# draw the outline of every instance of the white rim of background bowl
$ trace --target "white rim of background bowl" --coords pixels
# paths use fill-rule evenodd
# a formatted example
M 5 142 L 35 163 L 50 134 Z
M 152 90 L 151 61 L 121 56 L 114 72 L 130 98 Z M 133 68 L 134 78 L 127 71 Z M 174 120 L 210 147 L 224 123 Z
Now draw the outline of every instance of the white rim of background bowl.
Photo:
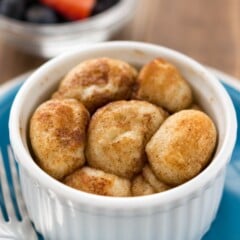
M 8 28 L 17 32 L 22 32 L 23 30 L 26 34 L 30 33 L 34 33 L 44 35 L 61 35 L 64 31 L 64 34 L 71 33 L 76 31 L 80 32 L 83 31 L 87 31 L 90 29 L 94 30 L 100 28 L 107 28 L 112 25 L 116 22 L 117 23 L 125 16 L 128 11 L 132 12 L 134 15 L 133 11 L 136 7 L 138 0 L 122 0 L 103 12 L 82 20 L 62 23 L 50 24 L 36 24 L 24 21 L 22 21 L 3 16 L 0 15 L 0 23 L 4 24 Z
M 159 205 L 164 207 L 164 203 L 184 201 L 184 196 L 188 196 L 195 193 L 197 189 L 201 189 L 204 185 L 207 189 L 206 183 L 210 183 L 216 176 L 226 165 L 234 147 L 236 138 L 237 121 L 235 111 L 231 99 L 221 84 L 212 74 L 196 61 L 180 53 L 170 49 L 150 44 L 135 42 L 119 41 L 121 42 L 112 42 L 100 43 L 89 46 L 84 49 L 75 50 L 59 56 L 49 61 L 33 73 L 22 86 L 17 94 L 11 109 L 9 126 L 10 128 L 10 138 L 13 149 L 17 149 L 17 159 L 20 164 L 27 172 L 29 176 L 41 186 L 47 189 L 51 192 L 67 200 L 71 200 L 77 203 L 110 209 L 136 209 Z M 42 74 L 73 57 L 76 53 L 92 51 L 99 49 L 109 48 L 108 50 L 117 48 L 120 49 L 143 49 L 143 51 L 155 52 L 159 52 L 165 55 L 173 55 L 178 62 L 182 61 L 200 71 L 205 77 L 209 79 L 209 85 L 218 92 L 222 99 L 222 106 L 226 115 L 226 134 L 221 148 L 207 168 L 203 170 L 200 174 L 187 182 L 172 189 L 164 192 L 146 196 L 122 198 L 118 197 L 109 197 L 92 194 L 80 191 L 67 186 L 51 177 L 40 168 L 26 150 L 22 141 L 18 121 L 25 97 L 24 96 L 35 83 L 36 79 L 41 79 Z

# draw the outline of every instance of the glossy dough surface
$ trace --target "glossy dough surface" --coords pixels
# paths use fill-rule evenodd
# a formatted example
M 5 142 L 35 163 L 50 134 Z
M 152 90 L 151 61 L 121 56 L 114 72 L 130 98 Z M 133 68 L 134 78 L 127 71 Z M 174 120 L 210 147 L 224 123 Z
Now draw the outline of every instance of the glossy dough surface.
M 141 171 L 146 160 L 145 151 L 145 145 L 161 124 L 165 117 L 162 109 L 147 102 L 131 100 L 132 101 L 119 101 L 113 102 L 101 108 L 92 116 L 88 131 L 88 137 L 86 155 L 90 166 L 100 169 L 106 172 L 112 173 L 122 177 L 130 178 Z
M 100 195 L 120 197 L 124 197 L 131 196 L 131 184 L 129 180 L 122 178 L 119 177 L 115 175 L 106 173 L 100 170 L 88 167 L 84 167 L 69 175 L 64 181 L 64 183 L 73 188 L 87 192 Z
M 147 64 L 143 66 L 139 74 L 136 87 L 137 89 L 134 95 L 137 99 L 141 99 L 152 103 L 162 107 L 171 112 L 176 112 L 183 109 L 189 107 L 192 101 L 192 92 L 190 87 L 183 77 L 180 74 L 176 67 L 162 59 L 155 59 Z
M 85 61 L 81 63 L 74 68 L 66 75 L 62 81 L 58 90 L 53 96 L 53 98 L 75 98 L 81 101 L 86 107 L 90 112 L 94 112 L 98 108 L 109 102 L 116 100 L 129 99 L 131 95 L 132 88 L 137 76 L 137 71 L 131 66 L 127 63 L 122 61 L 108 58 L 98 58 Z
M 85 162 L 84 152 L 86 139 L 86 130 L 89 119 L 89 114 L 85 107 L 78 101 L 74 99 L 68 99 L 58 100 L 50 100 L 42 104 L 37 108 L 32 117 L 30 123 L 30 137 L 32 148 L 36 158 L 36 160 L 40 167 L 50 175 L 56 179 L 60 179 L 82 166 Z
M 148 143 L 146 147 L 146 150 L 149 162 L 154 172 L 158 179 L 170 185 L 175 186 L 183 183 L 189 180 L 198 174 L 209 162 L 215 147 L 217 135 L 215 126 L 210 118 L 203 112 L 195 110 L 184 110 L 170 116 L 161 126 Z

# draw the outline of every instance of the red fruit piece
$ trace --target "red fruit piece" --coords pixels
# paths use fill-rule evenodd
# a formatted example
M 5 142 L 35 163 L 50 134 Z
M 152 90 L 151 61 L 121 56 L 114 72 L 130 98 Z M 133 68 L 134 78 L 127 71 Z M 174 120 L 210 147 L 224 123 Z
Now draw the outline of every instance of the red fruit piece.
M 71 20 L 78 20 L 86 18 L 90 15 L 94 6 L 95 6 L 96 0 L 40 0 L 43 4 L 48 6 L 52 8 L 64 16 L 66 19 Z

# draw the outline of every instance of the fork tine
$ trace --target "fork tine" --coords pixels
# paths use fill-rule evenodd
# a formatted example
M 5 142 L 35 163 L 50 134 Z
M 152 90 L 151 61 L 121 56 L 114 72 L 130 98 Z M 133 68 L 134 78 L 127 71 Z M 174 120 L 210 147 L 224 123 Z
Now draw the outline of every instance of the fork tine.
M 21 190 L 21 187 L 19 182 L 19 178 L 15 161 L 14 155 L 12 149 L 10 145 L 8 145 L 7 148 L 8 155 L 12 177 L 13 184 L 15 191 L 16 199 L 18 207 L 19 212 L 21 216 L 22 220 L 25 224 L 26 229 L 28 229 L 28 239 L 35 240 L 39 239 L 34 229 L 28 216 L 27 210 L 24 202 L 23 197 Z
M 1 206 L 0 207 L 0 224 L 5 221 L 4 215 L 3 214 L 3 210 Z M 0 186 L 2 190 L 2 184 L 0 180 Z M 1 157 L 2 158 L 0 153 L 0 162 L 1 161 L 2 161 Z
M 0 206 L 0 223 L 4 222 L 5 220 L 3 213 L 3 209 L 1 208 L 4 206 Z M 0 152 L 0 162 L 2 162 L 3 161 L 1 151 Z M 2 190 L 2 183 L 0 180 L 0 186 Z M 1 165 L 0 167 L 1 169 Z M 3 196 L 1 197 L 3 198 Z M 5 199 L 1 199 L 3 200 Z
M 10 193 L 10 189 L 8 184 L 7 177 L 5 172 L 6 172 L 4 164 L 4 162 L 1 150 L 0 151 L 0 178 L 2 186 L 2 192 L 4 200 L 5 206 L 9 220 L 15 217 L 16 218 Z
M 27 215 L 27 212 L 23 198 L 20 185 L 19 183 L 19 179 L 16 167 L 16 163 L 15 162 L 13 153 L 12 149 L 10 145 L 7 146 L 8 155 L 10 166 L 12 178 L 14 188 L 16 197 L 16 201 L 18 206 L 19 212 L 21 216 L 22 217 Z
M 5 221 L 4 218 L 2 211 L 2 209 L 0 209 L 0 223 L 4 221 Z

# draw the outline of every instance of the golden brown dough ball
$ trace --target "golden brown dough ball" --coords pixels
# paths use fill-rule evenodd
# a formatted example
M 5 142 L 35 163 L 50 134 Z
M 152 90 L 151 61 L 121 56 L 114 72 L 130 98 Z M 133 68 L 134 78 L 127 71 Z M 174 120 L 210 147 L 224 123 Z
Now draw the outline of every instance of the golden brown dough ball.
M 192 92 L 190 87 L 188 84 L 180 74 L 176 67 L 166 61 L 162 59 L 155 59 L 147 64 L 143 66 L 139 74 L 137 81 L 136 91 L 134 95 L 135 98 L 145 100 L 162 107 L 171 112 L 176 112 L 183 109 L 189 107 L 192 101 Z
M 36 157 L 36 161 L 43 170 L 56 179 L 61 179 L 83 165 L 85 161 L 84 152 L 86 137 L 86 128 L 89 121 L 89 114 L 85 107 L 78 101 L 74 99 L 66 99 L 58 100 L 50 100 L 42 104 L 37 108 L 32 117 L 30 123 L 30 138 L 33 151 Z
M 195 176 L 209 163 L 216 144 L 217 133 L 213 122 L 205 113 L 195 110 L 183 110 L 174 114 L 165 121 L 147 144 L 146 149 L 148 159 L 153 170 L 158 179 L 170 185 L 175 186 L 183 183 L 189 180 Z
M 94 112 L 98 108 L 109 102 L 117 100 L 128 99 L 130 98 L 133 85 L 135 82 L 137 75 L 137 71 L 131 66 L 127 63 L 120 60 L 113 59 L 107 58 L 99 58 L 85 61 L 81 63 L 74 68 L 66 75 L 62 81 L 58 90 L 53 96 L 53 98 L 75 98 L 81 101 L 86 107 L 90 112 Z
M 162 182 L 158 179 L 157 178 L 148 164 L 146 165 L 145 165 L 142 171 L 142 174 L 145 180 L 153 187 L 156 192 L 162 192 L 167 190 L 171 188 L 170 187 L 164 183 Z
M 100 195 L 120 197 L 124 197 L 131 196 L 131 184 L 129 180 L 122 178 L 119 177 L 115 175 L 106 173 L 100 170 L 95 169 L 88 167 L 83 167 L 83 168 L 76 171 L 70 175 L 65 178 L 64 183 L 73 188 L 87 192 Z
M 142 175 L 139 175 L 133 179 L 132 184 L 131 191 L 133 196 L 139 196 L 148 195 L 156 193 L 153 187 L 146 181 Z
M 145 145 L 154 133 L 159 127 L 163 121 L 165 116 L 160 108 L 150 103 L 143 101 L 135 101 L 137 100 L 127 101 L 122 100 L 110 103 L 98 110 L 92 117 L 89 127 L 86 154 L 89 165 L 95 168 L 100 169 L 106 172 L 112 173 L 122 177 L 130 178 L 141 171 L 144 165 L 145 159 Z

